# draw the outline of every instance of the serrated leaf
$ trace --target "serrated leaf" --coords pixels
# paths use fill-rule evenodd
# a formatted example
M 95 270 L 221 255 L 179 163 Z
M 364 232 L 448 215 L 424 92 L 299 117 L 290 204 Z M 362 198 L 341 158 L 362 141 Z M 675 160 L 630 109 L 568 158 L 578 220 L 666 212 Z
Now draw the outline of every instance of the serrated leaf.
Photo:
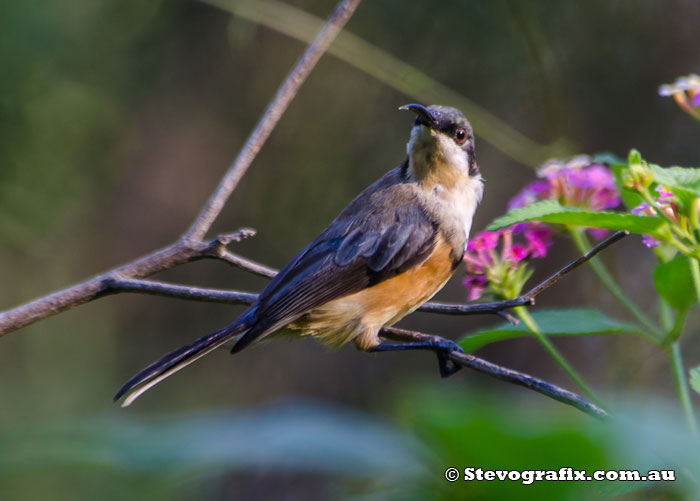
M 693 389 L 697 392 L 700 393 L 700 366 L 699 366 L 690 370 L 690 384 Z
M 694 287 L 687 256 L 679 255 L 667 262 L 659 264 L 653 271 L 653 280 L 654 286 L 660 296 L 674 308 L 680 311 L 685 311 L 690 307 L 694 300 Z
M 664 186 L 672 190 L 676 188 L 684 190 L 700 197 L 700 169 L 687 167 L 672 167 L 664 168 L 657 165 L 650 164 L 653 174 L 655 182 Z
M 649 216 L 636 216 L 631 214 L 605 211 L 596 212 L 570 207 L 563 206 L 555 200 L 545 200 L 511 210 L 505 215 L 494 220 L 487 229 L 492 231 L 519 223 L 530 221 L 536 221 L 601 228 L 617 231 L 624 230 L 634 233 L 662 236 L 662 229 L 668 224 L 660 218 Z
M 599 311 L 591 309 L 579 308 L 575 309 L 553 310 L 539 310 L 532 315 L 544 335 L 565 336 L 598 335 L 617 333 L 639 333 L 639 329 L 635 325 L 613 319 Z M 471 352 L 493 342 L 529 335 L 531 333 L 522 322 L 516 326 L 509 323 L 504 323 L 494 327 L 481 330 L 462 339 L 459 344 L 467 352 Z

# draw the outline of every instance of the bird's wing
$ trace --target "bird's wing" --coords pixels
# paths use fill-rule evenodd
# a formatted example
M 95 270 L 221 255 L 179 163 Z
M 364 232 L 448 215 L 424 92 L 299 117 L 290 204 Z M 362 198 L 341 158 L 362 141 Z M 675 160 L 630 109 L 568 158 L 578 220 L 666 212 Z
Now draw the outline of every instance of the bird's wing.
M 331 300 L 359 291 L 392 277 L 421 263 L 431 255 L 437 236 L 437 225 L 425 214 L 400 169 L 394 169 L 358 196 L 317 239 L 310 244 L 279 272 L 263 291 L 256 302 L 230 325 L 171 352 L 141 371 L 124 385 L 114 398 L 129 394 L 122 405 L 128 405 L 149 388 L 231 339 L 241 336 L 234 348 L 236 352 L 251 342 L 282 326 L 295 320 L 305 313 Z
M 398 183 L 362 194 L 316 239 L 285 267 L 261 293 L 255 313 L 259 324 L 237 342 L 236 352 L 255 339 L 295 320 L 309 311 L 334 299 L 357 292 L 403 272 L 425 261 L 432 252 L 438 228 L 421 207 L 408 185 Z

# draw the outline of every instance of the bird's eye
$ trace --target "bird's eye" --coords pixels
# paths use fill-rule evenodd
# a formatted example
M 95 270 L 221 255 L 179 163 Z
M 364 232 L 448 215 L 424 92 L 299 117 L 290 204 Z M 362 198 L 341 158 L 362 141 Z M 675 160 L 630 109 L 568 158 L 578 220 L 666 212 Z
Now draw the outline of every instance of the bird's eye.
M 466 140 L 467 134 L 465 129 L 463 128 L 459 128 L 461 129 L 457 129 L 454 136 L 457 143 L 462 143 Z

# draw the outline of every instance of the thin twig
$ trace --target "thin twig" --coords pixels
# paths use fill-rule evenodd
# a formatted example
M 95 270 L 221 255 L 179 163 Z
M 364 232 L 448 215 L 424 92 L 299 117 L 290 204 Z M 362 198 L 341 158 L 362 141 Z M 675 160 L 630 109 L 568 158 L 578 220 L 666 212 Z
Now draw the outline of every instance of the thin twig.
M 188 300 L 239 305 L 250 305 L 257 299 L 258 294 L 239 291 L 214 289 L 172 284 L 160 281 L 137 279 L 115 276 L 106 283 L 104 294 L 112 294 L 133 292 Z
M 361 0 L 343 0 L 320 29 L 313 41 L 305 51 L 279 89 L 232 165 L 228 170 L 221 181 L 192 225 L 185 234 L 185 238 L 203 239 L 241 179 L 259 152 L 261 148 L 297 93 L 302 84 L 343 27 L 353 14 Z
M 470 354 L 451 350 L 448 354 L 449 359 L 455 364 L 467 367 L 507 382 L 525 387 L 576 408 L 590 415 L 600 418 L 608 417 L 607 412 L 579 395 L 548 382 L 527 374 L 503 367 Z
M 217 258 L 267 277 L 275 271 L 263 266 L 253 266 L 249 261 L 228 252 L 225 247 L 236 239 L 228 234 L 209 242 L 202 241 L 243 175 L 246 171 L 295 95 L 329 45 L 351 16 L 361 0 L 342 0 L 286 78 L 235 161 L 229 168 L 207 203 L 188 231 L 176 242 L 141 258 L 64 289 L 0 313 L 0 336 L 84 303 L 91 301 L 111 292 L 110 284 L 121 278 L 143 278 L 187 262 L 204 258 Z M 250 234 L 250 230 L 243 230 L 242 238 Z
M 625 231 L 618 231 L 609 236 L 592 248 L 586 253 L 565 266 L 545 280 L 517 298 L 503 301 L 468 304 L 452 304 L 429 302 L 420 307 L 419 311 L 451 315 L 461 315 L 495 313 L 518 306 L 534 305 L 536 296 L 548 289 L 566 275 L 595 256 L 600 252 L 629 234 Z
M 109 292 L 109 283 L 115 279 L 122 277 L 139 278 L 148 276 L 188 262 L 209 258 L 217 258 L 224 241 L 233 242 L 251 235 L 251 230 L 245 229 L 235 233 L 221 236 L 206 242 L 180 240 L 151 254 L 64 289 L 0 313 L 0 336 L 40 320 L 101 297 Z
M 262 277 L 271 278 L 277 274 L 277 270 L 258 263 L 238 255 L 224 248 L 218 257 L 223 260 L 234 266 Z

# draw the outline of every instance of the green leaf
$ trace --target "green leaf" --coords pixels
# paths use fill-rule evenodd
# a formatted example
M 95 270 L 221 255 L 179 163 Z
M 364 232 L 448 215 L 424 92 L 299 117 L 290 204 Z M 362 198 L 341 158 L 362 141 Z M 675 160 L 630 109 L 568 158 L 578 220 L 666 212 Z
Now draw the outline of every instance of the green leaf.
M 690 384 L 693 389 L 697 392 L 700 393 L 700 366 L 699 366 L 690 370 Z
M 496 219 L 489 225 L 488 230 L 492 231 L 526 221 L 537 221 L 602 228 L 613 230 L 624 230 L 634 233 L 660 236 L 664 234 L 663 230 L 668 225 L 662 218 L 647 216 L 637 216 L 630 214 L 604 211 L 596 212 L 570 207 L 566 207 L 554 200 L 545 200 L 512 210 L 505 215 Z
M 653 271 L 653 279 L 654 285 L 658 293 L 670 305 L 677 310 L 684 311 L 690 307 L 694 300 L 694 287 L 687 256 L 679 255 L 667 262 L 659 264 Z
M 700 196 L 700 169 L 687 167 L 672 167 L 664 168 L 657 165 L 650 164 L 653 174 L 655 182 L 673 190 L 674 188 L 681 189 L 694 194 L 696 196 Z
M 536 312 L 532 315 L 543 334 L 561 336 L 598 335 L 616 333 L 639 333 L 639 329 L 635 325 L 613 319 L 596 310 L 580 308 L 582 309 L 542 310 Z M 494 327 L 481 330 L 462 339 L 459 345 L 467 352 L 472 352 L 485 345 L 494 342 L 529 335 L 529 330 L 522 322 L 517 325 L 513 325 L 509 323 L 504 323 Z

